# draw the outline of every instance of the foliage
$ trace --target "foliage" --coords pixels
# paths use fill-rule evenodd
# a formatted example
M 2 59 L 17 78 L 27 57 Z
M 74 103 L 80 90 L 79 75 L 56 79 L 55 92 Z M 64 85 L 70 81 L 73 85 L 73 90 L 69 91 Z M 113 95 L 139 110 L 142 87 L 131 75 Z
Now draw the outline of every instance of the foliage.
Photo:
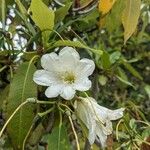
M 67 0 L 60 1 L 52 0 L 6 0 L 0 0 L 0 102 L 1 116 L 0 121 L 1 129 L 9 117 L 21 103 L 26 101 L 26 99 L 31 98 L 37 99 L 42 102 L 52 102 L 57 99 L 47 99 L 44 94 L 45 89 L 42 87 L 37 87 L 33 81 L 33 74 L 36 70 L 41 68 L 40 63 L 40 59 L 43 54 L 55 51 L 59 51 L 62 47 L 67 46 L 75 47 L 82 57 L 90 58 L 95 61 L 96 67 L 94 73 L 91 77 L 92 83 L 92 88 L 87 92 L 89 96 L 92 96 L 102 105 L 112 109 L 123 107 L 127 109 L 126 110 L 123 118 L 114 124 L 114 134 L 108 138 L 107 145 L 109 149 L 143 149 L 150 146 L 149 137 L 150 139 L 150 100 L 150 87 L 149 78 L 150 68 L 148 65 L 150 58 L 150 0 L 100 0 L 99 2 L 92 0 L 77 0 L 73 1 Z M 18 150 L 25 149 L 34 150 L 38 149 L 41 150 L 47 147 L 62 150 L 76 148 L 74 134 L 69 123 L 68 116 L 67 107 L 74 111 L 72 104 L 61 99 L 60 100 L 61 103 L 53 106 L 45 104 L 37 104 L 34 100 L 24 106 L 17 112 L 8 125 L 6 131 L 0 139 L 0 149 L 13 149 Z M 80 144 L 81 150 L 89 146 L 86 138 L 86 129 L 83 125 L 79 123 L 71 112 L 71 113 Z M 96 150 L 99 146 L 99 142 L 91 146 Z M 83 96 L 79 92 L 77 96 Z M 49 109 L 49 113 L 43 113 Z

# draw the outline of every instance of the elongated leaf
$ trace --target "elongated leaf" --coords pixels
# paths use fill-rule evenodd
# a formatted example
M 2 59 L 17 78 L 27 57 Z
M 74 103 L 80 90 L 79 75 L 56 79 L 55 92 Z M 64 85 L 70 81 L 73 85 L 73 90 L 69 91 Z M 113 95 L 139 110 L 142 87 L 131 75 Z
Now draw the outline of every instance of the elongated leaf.
M 50 150 L 70 150 L 70 145 L 69 140 L 65 126 L 63 125 L 61 129 L 60 138 L 59 135 L 59 128 L 57 127 L 56 126 L 50 135 L 48 135 L 47 139 L 48 137 L 48 149 Z M 60 148 L 58 149 L 58 138 L 59 140 Z
M 100 0 L 99 5 L 99 11 L 103 13 L 101 14 L 105 14 L 109 12 L 113 6 L 116 1 L 117 0 Z
M 132 84 L 128 79 L 128 77 L 125 72 L 122 68 L 118 67 L 117 69 L 118 71 L 117 75 L 118 73 L 118 77 L 116 78 L 120 77 L 121 78 L 119 80 L 123 83 L 125 84 L 120 86 L 124 87 L 123 86 L 127 87 L 126 86 L 128 85 L 131 86 Z
M 105 51 L 101 57 L 101 61 L 103 69 L 109 69 L 111 65 L 110 59 L 110 55 Z
M 122 19 L 122 21 L 124 29 L 124 43 L 126 43 L 126 42 L 134 32 L 138 23 L 139 15 L 140 17 L 140 12 L 141 0 L 126 0 L 126 6 L 123 12 Z
M 64 19 L 68 12 L 72 4 L 71 2 L 65 5 L 65 6 L 60 8 L 57 10 L 56 10 L 55 14 L 56 18 L 55 16 L 55 21 L 56 23 L 62 21 Z
M 133 67 L 132 66 L 132 65 L 124 61 L 123 64 L 126 68 L 127 69 L 129 70 L 132 75 L 133 73 L 133 75 L 141 80 L 143 80 L 143 78 L 137 70 Z
M 113 7 L 114 8 L 110 11 L 112 12 L 110 13 L 100 20 L 100 25 L 101 25 L 105 24 L 104 25 L 110 33 L 111 32 L 118 30 L 120 25 L 121 25 L 122 16 L 121 15 L 123 10 L 125 6 L 124 3 L 126 2 L 123 0 L 117 0 Z
M 16 0 L 16 4 L 18 5 L 20 11 L 24 18 L 26 18 L 27 14 L 27 12 L 25 8 L 21 2 L 19 1 L 21 0 Z
M 16 74 L 15 74 L 12 82 L 10 86 L 10 90 L 8 99 L 7 112 L 7 118 L 11 115 L 18 106 L 28 98 L 37 96 L 37 91 L 36 86 L 33 81 L 33 73 L 35 72 L 35 68 L 33 64 L 25 63 L 21 64 L 18 69 Z M 34 105 L 30 104 L 27 104 L 27 105 L 20 109 L 20 111 L 15 115 L 11 121 L 8 126 L 7 131 L 10 137 L 15 149 L 20 150 L 21 150 L 23 142 L 24 139 L 32 123 L 32 122 L 34 115 L 33 111 L 34 109 Z
M 44 32 L 43 33 L 43 38 L 46 40 L 48 40 L 48 37 L 51 31 L 49 30 L 52 30 L 54 26 L 54 11 L 48 8 L 42 1 L 43 0 L 32 0 L 31 3 L 29 10 L 30 10 L 31 17 L 35 23 L 41 30 L 41 31 L 48 30 Z
M 0 90 L 0 96 L 1 94 L 0 99 L 0 111 L 2 108 L 5 112 L 5 107 L 4 103 L 7 101 L 9 90 L 9 86 L 7 86 L 2 90 Z
M 94 53 L 100 55 L 104 54 L 103 53 L 103 51 L 101 50 L 94 49 L 89 47 L 85 45 L 79 41 L 75 41 L 65 40 L 60 40 L 58 41 L 54 42 L 56 43 L 51 43 L 49 44 L 49 48 L 47 49 L 52 49 L 53 48 L 63 46 L 68 46 L 82 48 L 89 50 Z

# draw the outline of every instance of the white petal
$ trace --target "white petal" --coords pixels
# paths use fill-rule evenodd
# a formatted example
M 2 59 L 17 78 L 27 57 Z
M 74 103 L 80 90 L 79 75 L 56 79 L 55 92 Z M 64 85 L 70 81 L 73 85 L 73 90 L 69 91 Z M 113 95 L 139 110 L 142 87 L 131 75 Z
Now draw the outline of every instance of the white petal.
M 106 145 L 107 135 L 105 134 L 104 133 L 102 128 L 98 125 L 96 127 L 96 133 L 102 146 L 102 147 L 106 147 Z
M 57 97 L 60 93 L 62 87 L 63 86 L 58 84 L 56 85 L 52 85 L 46 89 L 45 94 L 48 98 L 50 98 Z
M 80 78 L 85 77 L 86 77 L 90 76 L 93 72 L 95 68 L 95 65 L 93 61 L 89 59 L 83 58 L 85 59 L 81 59 L 79 62 L 77 67 L 76 68 L 76 73 Z
M 119 108 L 121 109 L 113 110 L 109 110 L 109 115 L 108 113 L 110 120 L 116 120 L 122 117 L 123 115 L 123 111 L 126 109 L 122 108 Z
M 82 79 L 75 81 L 74 88 L 79 91 L 86 91 L 90 89 L 91 87 L 91 81 L 87 78 L 83 78 L 85 79 Z
M 50 84 L 53 83 L 57 81 L 57 80 L 54 74 L 49 72 L 45 70 L 38 70 L 34 73 L 33 78 L 34 82 L 38 84 L 39 85 L 48 86 L 52 85 Z
M 91 145 L 94 143 L 96 136 L 95 128 L 96 126 L 96 122 L 94 118 L 92 113 L 91 112 L 91 108 L 88 108 L 88 106 L 86 102 L 84 101 L 77 101 L 76 106 L 77 104 L 76 108 L 77 107 L 76 109 L 77 117 L 81 118 L 80 119 L 85 125 L 89 131 L 88 135 L 88 139 Z
M 124 108 L 122 108 L 115 110 L 111 110 L 105 107 L 103 107 L 97 104 L 97 105 L 94 106 L 97 108 L 97 112 L 99 116 L 103 116 L 103 119 L 106 120 L 116 120 L 122 117 L 123 115 Z
M 109 119 L 108 121 L 107 119 L 105 129 L 104 133 L 107 135 L 108 135 L 112 134 L 113 130 L 112 123 Z
M 60 61 L 63 65 L 65 67 L 68 69 L 68 68 L 73 70 L 80 58 L 80 57 L 77 51 L 71 47 L 66 47 L 62 49 L 59 54 Z
M 43 55 L 41 59 L 41 65 L 45 70 L 52 71 L 56 70 L 57 64 L 59 63 L 59 59 L 57 54 L 53 52 L 52 53 Z
M 62 97 L 67 100 L 71 100 L 73 98 L 75 94 L 75 90 L 70 86 L 66 86 L 62 89 L 61 93 L 61 97 Z
M 64 58 L 67 57 L 68 59 L 68 56 L 72 57 L 77 60 L 81 59 L 80 58 L 79 54 L 74 48 L 70 47 L 65 47 L 59 52 L 59 56 L 64 57 Z

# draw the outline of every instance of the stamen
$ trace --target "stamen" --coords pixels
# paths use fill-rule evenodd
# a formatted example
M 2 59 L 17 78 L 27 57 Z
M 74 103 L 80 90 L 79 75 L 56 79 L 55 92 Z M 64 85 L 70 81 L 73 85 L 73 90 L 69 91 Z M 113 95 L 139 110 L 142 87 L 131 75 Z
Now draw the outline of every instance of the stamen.
M 62 77 L 63 81 L 69 84 L 71 84 L 75 82 L 75 75 L 71 72 L 65 72 Z

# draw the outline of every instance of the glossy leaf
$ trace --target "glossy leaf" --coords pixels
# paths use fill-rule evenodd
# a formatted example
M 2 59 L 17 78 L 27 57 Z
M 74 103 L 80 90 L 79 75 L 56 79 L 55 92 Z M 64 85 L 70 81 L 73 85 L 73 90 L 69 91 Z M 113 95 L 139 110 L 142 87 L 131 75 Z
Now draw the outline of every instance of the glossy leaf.
M 30 10 L 31 17 L 35 23 L 40 29 L 42 32 L 43 30 L 43 38 L 45 39 L 42 39 L 47 41 L 45 42 L 47 42 L 49 35 L 54 26 L 54 12 L 53 10 L 48 8 L 42 1 L 43 0 L 32 0 L 31 3 L 29 10 Z

